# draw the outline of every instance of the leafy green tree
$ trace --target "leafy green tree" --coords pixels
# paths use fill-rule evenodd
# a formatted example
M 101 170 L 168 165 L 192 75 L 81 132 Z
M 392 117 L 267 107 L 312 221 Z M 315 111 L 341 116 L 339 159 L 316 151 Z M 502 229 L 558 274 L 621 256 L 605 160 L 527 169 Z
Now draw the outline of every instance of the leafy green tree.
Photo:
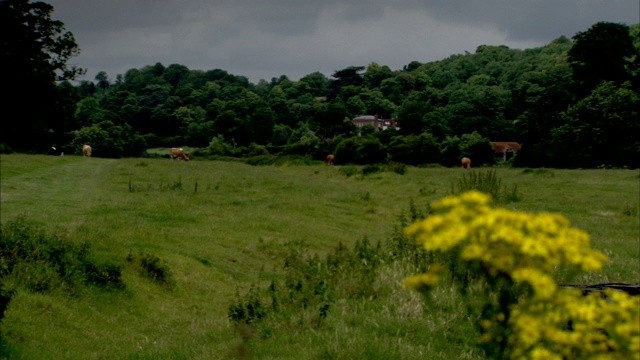
M 322 147 L 322 141 L 314 131 L 310 128 L 309 124 L 301 123 L 294 130 L 289 138 L 289 141 L 285 149 L 285 152 L 293 154 L 311 155 L 313 156 L 318 154 Z
M 378 89 L 373 90 L 365 89 L 358 97 L 364 102 L 365 110 L 360 114 L 366 114 L 377 115 L 383 118 L 392 118 L 397 110 L 397 106 L 392 102 L 384 97 L 381 91 L 377 90 Z
M 573 38 L 575 43 L 568 53 L 569 61 L 573 70 L 573 77 L 577 84 L 579 93 L 585 95 L 595 88 L 603 81 L 610 81 L 619 84 L 632 79 L 628 69 L 634 66 L 632 62 L 633 57 L 638 54 L 631 37 L 628 25 L 605 22 L 597 22 L 586 31 L 577 33 Z
M 440 145 L 438 141 L 432 134 L 425 133 L 417 135 L 397 136 L 393 138 L 388 146 L 388 151 L 391 158 L 394 161 L 412 165 L 435 163 L 441 163 L 440 149 Z
M 309 89 L 314 96 L 319 97 L 326 96 L 328 89 L 330 80 L 323 74 L 319 72 L 315 72 L 310 74 L 306 75 L 300 79 L 300 82 L 303 82 L 309 85 Z
M 292 134 L 293 130 L 289 126 L 282 124 L 275 124 L 273 129 L 273 133 L 271 141 L 270 140 L 271 145 L 278 146 L 283 146 L 289 143 L 289 140 Z
M 232 110 L 225 110 L 214 120 L 214 134 L 221 135 L 228 141 L 232 141 L 236 144 L 242 146 L 250 144 L 250 130 L 247 125 L 248 124 Z
M 426 114 L 434 110 L 430 104 L 422 101 L 410 100 L 406 100 L 398 109 L 398 121 L 399 131 L 401 135 L 417 135 L 423 133 L 427 126 L 425 119 Z
M 454 166 L 460 166 L 460 161 L 463 156 L 460 146 L 461 142 L 460 138 L 457 136 L 448 136 L 441 142 L 441 148 L 442 164 L 449 167 Z
M 157 63 L 155 66 L 147 66 L 140 69 L 131 69 L 126 72 L 122 80 L 123 80 L 119 88 L 123 90 L 127 90 L 136 92 L 143 91 L 144 88 L 155 86 L 171 88 L 170 84 L 168 84 L 162 74 L 158 75 L 159 69 L 160 68 Z
M 362 87 L 364 81 L 361 72 L 366 68 L 363 66 L 351 66 L 344 69 L 335 71 L 332 77 L 335 79 L 331 81 L 329 85 L 328 99 L 335 99 L 343 90 L 343 88 L 350 86 L 354 86 L 358 88 Z
M 163 104 L 158 106 L 152 111 L 149 123 L 150 125 L 150 132 L 154 133 L 160 138 L 164 146 L 180 146 L 183 142 L 183 137 L 186 131 L 188 125 L 185 121 L 185 118 L 181 112 L 182 102 L 178 97 L 170 96 Z
M 77 103 L 81 98 L 79 88 L 75 86 L 68 81 L 64 80 L 58 84 L 57 88 L 60 95 L 60 100 L 59 105 L 63 113 L 71 115 L 72 116 L 64 116 L 62 123 L 62 129 L 66 132 L 72 129 L 77 129 L 78 125 L 73 115 L 76 110 Z
M 332 102 L 330 103 L 322 103 L 315 107 L 316 111 L 312 121 L 313 127 L 317 129 L 317 134 L 323 139 L 327 139 L 332 138 L 340 134 L 346 134 L 350 135 L 354 133 L 355 127 L 351 121 L 347 109 L 339 102 Z
M 275 123 L 287 125 L 291 127 L 295 126 L 296 120 L 288 105 L 287 97 L 284 91 L 280 86 L 277 85 L 273 87 L 268 96 L 268 103 L 275 115 Z
M 399 135 L 398 129 L 394 128 L 386 128 L 388 129 L 380 130 L 374 133 L 374 136 L 379 139 L 381 143 L 385 146 L 388 146 L 394 137 Z
M 129 124 L 117 125 L 109 121 L 104 121 L 81 129 L 77 133 L 71 144 L 71 146 L 76 154 L 81 154 L 82 144 L 91 144 L 93 152 L 92 156 L 97 157 L 111 158 L 132 157 L 140 157 L 146 150 L 147 144 L 142 136 L 134 132 Z
M 471 158 L 472 162 L 475 166 L 491 165 L 495 163 L 494 151 L 493 150 L 489 139 L 474 131 L 475 132 L 464 134 L 460 137 L 460 146 L 461 156 L 467 157 Z
M 99 122 L 103 119 L 102 112 L 99 102 L 96 98 L 92 97 L 88 97 L 83 99 L 78 102 L 75 114 L 76 119 L 77 123 L 81 126 L 89 126 L 95 123 Z
M 380 85 L 380 89 L 387 99 L 391 101 L 395 104 L 401 104 L 408 96 L 410 92 L 414 90 L 416 82 L 415 78 L 412 74 L 404 72 L 400 72 L 393 77 L 383 80 Z
M 167 82 L 168 83 L 177 88 L 178 86 L 183 84 L 189 80 L 190 72 L 186 66 L 177 64 L 171 64 L 164 70 L 162 75 Z
M 138 91 L 134 91 L 138 96 L 138 103 L 147 110 L 151 111 L 163 104 L 167 101 L 170 94 L 170 87 L 166 85 L 151 84 L 146 86 Z
M 109 87 L 110 85 L 110 81 L 106 72 L 102 71 L 101 71 L 96 74 L 95 78 L 97 85 L 98 88 L 105 89 Z
M 367 124 L 360 128 L 360 136 L 371 136 L 375 134 L 376 132 L 375 126 L 374 128 L 373 125 Z
M 139 98 L 131 92 L 123 101 L 118 113 L 123 122 L 131 125 L 135 132 L 147 133 L 149 128 L 149 112 L 145 110 L 141 105 L 140 107 Z
M 518 75 L 519 80 L 512 92 L 513 96 L 512 112 L 519 114 L 514 116 L 517 120 L 514 126 L 514 140 L 518 141 L 525 145 L 514 160 L 514 166 L 531 167 L 551 167 L 556 166 L 551 141 L 551 130 L 562 125 L 561 113 L 566 110 L 567 106 L 575 102 L 575 94 L 572 88 L 572 71 L 567 61 L 567 53 L 572 45 L 571 41 L 565 37 L 559 37 L 543 48 L 528 52 L 528 56 L 522 59 L 528 61 L 529 67 L 524 64 L 519 66 L 526 71 Z
M 355 136 L 340 141 L 336 146 L 335 152 L 336 162 L 340 164 L 372 164 L 379 163 L 385 160 L 387 155 L 383 145 L 376 137 L 370 136 Z
M 589 96 L 570 107 L 563 115 L 564 124 L 553 130 L 553 148 L 560 165 L 574 167 L 595 167 L 601 165 L 640 167 L 640 141 L 637 136 L 640 132 L 640 96 L 631 90 L 631 86 L 628 82 L 619 87 L 612 82 L 604 82 L 593 91 Z
M 501 87 L 494 85 L 493 80 L 490 76 L 482 74 L 470 77 L 467 82 L 458 86 L 449 93 L 449 103 L 444 110 L 447 114 L 448 126 L 453 134 L 458 135 L 478 131 L 493 138 L 503 138 L 505 133 L 511 132 L 509 123 L 504 121 L 504 115 L 510 99 L 510 93 Z
M 206 147 L 210 142 L 213 136 L 214 132 L 214 121 L 206 121 L 204 122 L 195 122 L 189 123 L 185 137 L 185 144 L 196 147 Z
M 253 110 L 250 120 L 251 137 L 253 142 L 263 145 L 267 144 L 273 137 L 273 133 L 275 122 L 275 116 L 272 110 L 264 103 Z
M 375 62 L 368 65 L 365 72 L 363 76 L 364 85 L 370 89 L 379 88 L 383 80 L 390 78 L 394 76 L 393 71 L 387 66 L 382 66 Z
M 67 64 L 70 58 L 79 54 L 79 49 L 72 33 L 66 31 L 63 22 L 52 19 L 53 6 L 42 2 L 31 2 L 27 0 L 2 0 L 0 4 L 0 67 L 4 72 L 3 82 L 6 90 L 0 98 L 0 106 L 5 114 L 19 114 L 17 120 L 3 122 L 0 138 L 0 143 L 4 143 L 17 150 L 41 151 L 50 147 L 52 143 L 60 142 L 66 130 L 65 126 L 73 116 L 74 109 L 65 106 L 63 96 L 55 82 L 59 80 L 72 80 L 86 71 Z
M 212 138 L 207 148 L 205 149 L 204 153 L 209 155 L 228 156 L 237 156 L 240 154 L 240 150 L 235 143 L 231 140 L 225 139 L 223 135 L 219 134 Z
M 355 96 L 350 98 L 349 98 L 346 103 L 346 108 L 349 114 L 349 117 L 354 117 L 365 113 L 366 108 L 365 104 L 359 96 Z
M 78 88 L 79 94 L 82 98 L 90 96 L 96 93 L 96 87 L 94 83 L 90 81 L 82 80 L 79 85 Z

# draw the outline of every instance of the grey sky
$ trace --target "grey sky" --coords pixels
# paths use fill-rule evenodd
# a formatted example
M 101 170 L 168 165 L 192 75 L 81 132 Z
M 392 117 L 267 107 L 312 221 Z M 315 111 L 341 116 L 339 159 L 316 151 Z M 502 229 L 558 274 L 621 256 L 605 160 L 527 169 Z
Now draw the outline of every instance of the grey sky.
M 570 37 L 600 21 L 633 24 L 640 22 L 640 0 L 634 0 L 332 0 L 316 1 L 292 0 L 42 0 L 54 6 L 52 18 L 64 22 L 67 30 L 73 33 L 82 52 L 70 62 L 88 70 L 83 80 L 93 80 L 98 71 L 105 71 L 112 80 L 132 68 L 139 68 L 159 62 L 164 65 L 179 64 L 198 70 L 222 69 L 232 74 L 246 76 L 253 83 L 286 74 L 292 81 L 318 70 L 328 76 L 351 65 L 365 66 L 373 62 L 398 70 L 413 61 L 426 62 L 439 60 L 454 54 L 473 52 L 480 45 L 504 45 L 514 48 L 531 48 L 545 45 L 561 35 Z

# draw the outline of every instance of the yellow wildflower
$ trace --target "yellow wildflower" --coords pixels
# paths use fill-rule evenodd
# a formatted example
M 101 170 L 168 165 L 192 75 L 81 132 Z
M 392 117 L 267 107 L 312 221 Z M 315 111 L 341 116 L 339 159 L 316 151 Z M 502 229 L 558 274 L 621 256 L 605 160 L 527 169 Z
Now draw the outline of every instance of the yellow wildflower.
M 502 284 L 502 294 L 508 294 L 516 284 L 528 284 L 532 290 L 531 294 L 513 298 L 508 306 L 501 305 L 498 315 L 494 312 L 481 319 L 481 343 L 489 344 L 502 341 L 506 335 L 509 357 L 546 359 L 575 358 L 640 358 L 640 297 L 632 297 L 624 293 L 607 291 L 605 300 L 600 293 L 583 296 L 578 289 L 558 289 L 554 280 L 554 270 L 560 265 L 573 265 L 585 271 L 600 270 L 607 260 L 603 253 L 590 248 L 589 234 L 573 227 L 563 215 L 546 213 L 525 213 L 490 207 L 490 196 L 474 191 L 457 196 L 449 196 L 435 203 L 433 207 L 438 213 L 407 227 L 406 232 L 429 251 L 442 252 L 450 270 L 460 274 L 461 270 L 477 272 L 472 276 L 485 278 L 487 284 Z M 406 286 L 416 289 L 427 289 L 437 284 L 442 268 L 433 267 L 426 273 L 405 279 Z M 506 311 L 510 312 L 510 317 L 504 316 Z M 571 322 L 571 329 L 566 328 Z

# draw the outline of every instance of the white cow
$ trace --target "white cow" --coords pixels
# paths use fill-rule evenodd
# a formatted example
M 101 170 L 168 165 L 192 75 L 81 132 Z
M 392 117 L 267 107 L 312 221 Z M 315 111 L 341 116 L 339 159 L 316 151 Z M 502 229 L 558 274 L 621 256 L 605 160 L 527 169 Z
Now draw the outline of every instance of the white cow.
M 92 149 L 90 145 L 85 144 L 82 148 L 83 156 L 87 157 L 91 157 L 92 155 Z

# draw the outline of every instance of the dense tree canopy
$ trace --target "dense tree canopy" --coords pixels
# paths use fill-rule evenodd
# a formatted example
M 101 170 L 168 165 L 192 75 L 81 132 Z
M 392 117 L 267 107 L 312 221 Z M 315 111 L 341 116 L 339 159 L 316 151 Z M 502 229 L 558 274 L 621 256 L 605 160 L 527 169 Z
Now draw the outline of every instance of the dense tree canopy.
M 573 72 L 574 79 L 577 84 L 578 91 L 583 94 L 587 94 L 603 81 L 611 81 L 618 84 L 630 80 L 629 72 L 634 65 L 633 61 L 634 55 L 638 56 L 638 49 L 634 48 L 633 41 L 629 29 L 626 25 L 611 23 L 599 22 L 586 31 L 577 33 L 574 37 L 575 43 L 569 51 L 568 56 Z
M 73 108 L 67 105 L 70 94 L 56 86 L 56 80 L 71 80 L 83 73 L 82 69 L 67 65 L 68 60 L 80 52 L 72 33 L 65 31 L 63 22 L 51 19 L 52 6 L 42 2 L 31 2 L 27 0 L 2 0 L 0 4 L 0 68 L 3 69 L 5 89 L 0 104 L 5 114 L 12 114 L 17 118 L 12 121 L 4 121 L 0 138 L 0 142 L 17 149 L 32 150 L 41 150 L 56 141 L 62 141 L 64 130 L 73 126 Z
M 371 61 L 367 66 L 351 66 L 336 70 L 330 78 L 315 71 L 294 82 L 285 75 L 253 84 L 244 76 L 233 75 L 222 69 L 192 70 L 183 65 L 157 63 L 115 75 L 115 81 L 100 71 L 93 82 L 84 80 L 75 86 L 59 80 L 72 79 L 82 71 L 66 65 L 68 59 L 79 51 L 71 33 L 65 32 L 63 24 L 50 18 L 53 8 L 47 4 L 22 0 L 8 0 L 0 3 L 2 54 L 1 65 L 8 70 L 10 93 L 2 98 L 3 104 L 22 119 L 12 128 L 3 129 L 0 143 L 17 149 L 35 151 L 53 143 L 71 147 L 70 154 L 81 141 L 96 141 L 94 156 L 138 156 L 147 147 L 191 146 L 200 149 L 196 155 L 244 156 L 267 153 L 301 154 L 322 160 L 328 152 L 336 152 L 336 163 L 365 163 L 392 160 L 418 165 L 432 162 L 457 167 L 461 156 L 473 156 L 475 165 L 494 163 L 489 141 L 512 141 L 524 144 L 513 165 L 522 166 L 638 166 L 640 144 L 629 134 L 637 134 L 638 92 L 640 81 L 640 27 L 600 22 L 570 39 L 562 35 L 543 47 L 521 50 L 500 46 L 479 46 L 475 53 L 457 54 L 435 62 L 411 61 L 399 71 Z M 374 128 L 357 129 L 351 120 L 356 116 L 368 114 L 395 120 L 400 128 L 378 131 Z M 99 143 L 119 143 L 121 151 L 101 152 Z

